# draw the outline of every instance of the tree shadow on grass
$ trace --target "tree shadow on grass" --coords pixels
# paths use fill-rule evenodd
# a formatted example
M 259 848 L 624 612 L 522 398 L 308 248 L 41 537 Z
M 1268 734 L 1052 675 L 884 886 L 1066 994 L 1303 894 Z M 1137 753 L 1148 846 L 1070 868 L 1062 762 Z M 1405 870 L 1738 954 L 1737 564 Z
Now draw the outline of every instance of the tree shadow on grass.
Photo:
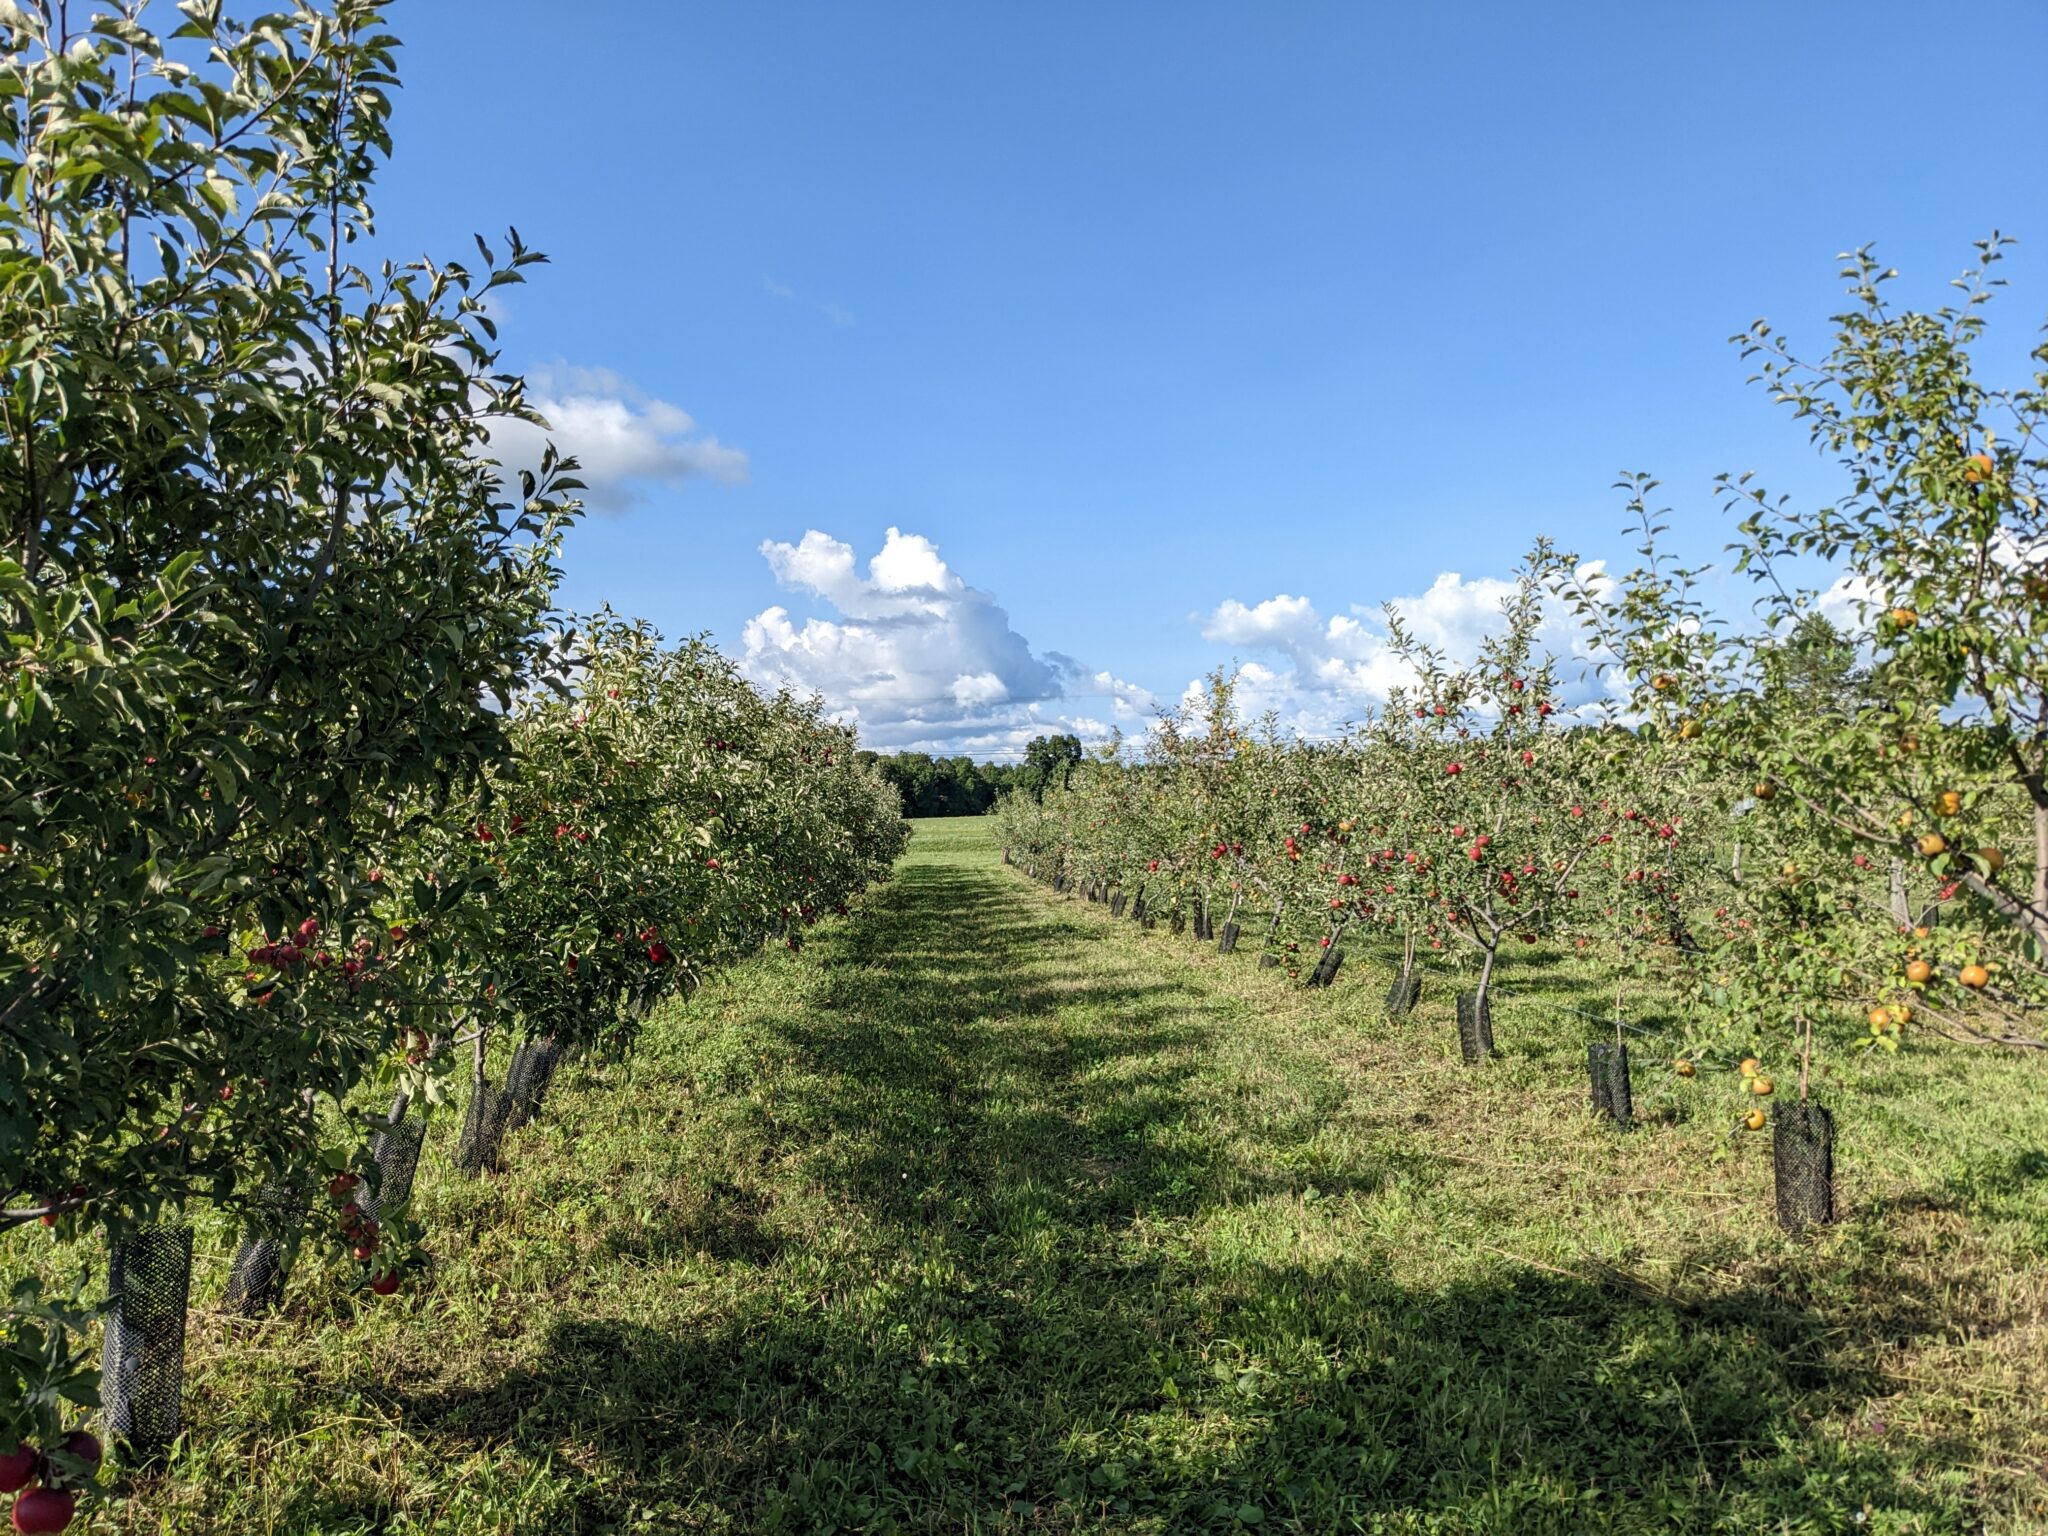
M 1966 1529 L 1967 1509 L 1901 1479 L 1898 1452 L 1875 1427 L 1865 1436 L 1824 1436 L 1807 1428 L 1816 1417 L 1853 1418 L 1884 1384 L 1844 1360 L 1840 1330 L 1764 1292 L 1730 1296 L 1701 1313 L 1546 1274 L 1495 1276 L 1419 1293 L 1364 1265 L 1189 1270 L 1157 1256 L 1072 1256 L 1055 1271 L 1009 1274 L 999 1244 L 982 1262 L 876 1282 L 802 1304 L 763 1295 L 705 1329 L 670 1330 L 610 1319 L 558 1319 L 533 1364 L 481 1392 L 395 1394 L 411 1432 L 458 1454 L 508 1440 L 589 1468 L 580 1529 L 626 1530 L 631 1511 L 663 1528 L 692 1528 L 714 1511 L 733 1528 L 758 1531 L 1372 1529 L 1521 1532 L 1850 1529 L 1865 1508 L 1927 1531 Z M 1915 1447 L 1968 1464 L 1965 1446 Z
M 1780 1278 L 1694 1306 L 1615 1279 L 1498 1265 L 1433 1288 L 1405 1285 L 1370 1255 L 1297 1262 L 1223 1235 L 1237 1211 L 1275 1192 L 1274 1167 L 1312 1144 L 1323 1115 L 1314 1097 L 1288 1114 L 1259 1107 L 1260 1165 L 1233 1164 L 1214 1086 L 1197 1079 L 1220 1019 L 1197 990 L 1137 961 L 1090 963 L 1091 923 L 1055 920 L 997 872 L 912 865 L 868 919 L 831 939 L 814 1009 L 771 1021 L 791 1066 L 768 1108 L 724 1106 L 734 1157 L 772 1154 L 848 1220 L 833 1233 L 806 1230 L 750 1197 L 719 1200 L 719 1171 L 706 1170 L 706 1201 L 656 1240 L 708 1248 L 706 1222 L 760 1228 L 733 1257 L 758 1269 L 704 1316 L 665 1323 L 658 1298 L 638 1298 L 630 1316 L 555 1316 L 521 1368 L 479 1389 L 420 1377 L 390 1382 L 382 1405 L 448 1461 L 506 1442 L 576 1473 L 573 1530 L 894 1531 L 1676 1531 L 1850 1528 L 1866 1506 L 1901 1530 L 1963 1530 L 1972 1511 L 1938 1470 L 1971 1463 L 1967 1448 L 1822 1427 L 1869 1422 L 1866 1407 L 1891 1389 L 1865 1365 L 1887 1344 L 1939 1329 L 1937 1298 L 1908 1295 L 1867 1318 L 1816 1304 Z M 1351 1169 L 1354 1189 L 1376 1189 L 1387 1168 Z M 1731 1262 L 1703 1247 L 1678 1272 Z

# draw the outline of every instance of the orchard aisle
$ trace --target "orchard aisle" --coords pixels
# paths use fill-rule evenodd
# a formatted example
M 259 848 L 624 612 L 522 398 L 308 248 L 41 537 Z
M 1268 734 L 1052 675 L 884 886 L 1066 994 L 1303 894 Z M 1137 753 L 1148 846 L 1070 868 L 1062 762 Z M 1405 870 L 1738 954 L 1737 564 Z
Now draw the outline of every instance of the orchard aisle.
M 1370 1015 L 1386 976 L 1357 956 L 1334 994 L 1306 997 L 1271 974 L 1046 890 L 1000 864 L 987 821 L 922 822 L 894 880 L 802 949 L 742 964 L 654 1022 L 628 1062 L 571 1069 L 496 1181 L 459 1183 L 436 1160 L 420 1201 L 439 1269 L 418 1296 L 229 1341 L 205 1324 L 192 1423 L 211 1426 L 150 1507 L 180 1530 L 332 1532 L 921 1531 L 1751 1531 L 1874 1511 L 1866 1530 L 1959 1531 L 1987 1491 L 2023 1525 L 2026 1415 L 1963 1444 L 1945 1432 L 1975 1402 L 2014 1404 L 2038 1374 L 2039 1319 L 2006 1315 L 2004 1336 L 1948 1344 L 1976 1264 L 2034 1219 L 2024 1201 L 1792 1246 L 1768 1224 L 1760 1159 L 1711 1166 L 1719 1125 L 1671 1125 L 1620 1138 L 1591 1126 L 1569 1065 L 1578 1036 L 1534 1040 L 1535 1017 L 1504 1016 L 1505 1058 L 1476 1076 L 1458 1066 L 1442 1019 L 1395 1031 Z

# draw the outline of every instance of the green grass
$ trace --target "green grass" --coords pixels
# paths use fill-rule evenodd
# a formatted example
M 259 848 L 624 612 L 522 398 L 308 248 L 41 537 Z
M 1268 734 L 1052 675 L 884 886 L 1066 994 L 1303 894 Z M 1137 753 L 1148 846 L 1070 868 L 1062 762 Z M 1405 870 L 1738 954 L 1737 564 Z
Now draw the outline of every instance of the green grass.
M 1475 1072 L 1458 1064 L 1446 995 L 1398 1027 L 1376 1015 L 1386 970 L 1358 955 L 1326 995 L 1049 891 L 1000 866 L 985 822 L 923 822 L 894 882 L 796 956 L 765 954 L 655 1020 L 631 1061 L 565 1069 L 541 1121 L 510 1141 L 505 1175 L 471 1184 L 446 1171 L 454 1124 L 437 1125 L 416 1200 L 438 1267 L 399 1299 L 357 1304 L 309 1264 L 278 1319 L 235 1331 L 211 1307 L 231 1234 L 209 1229 L 191 1347 L 190 1439 L 163 1479 L 135 1485 L 99 1525 L 132 1532 L 1145 1532 L 2048 1531 L 2048 1064 L 1927 1045 L 1840 1069 L 1840 1226 L 1794 1241 L 1770 1222 L 1768 1138 L 1731 1133 L 1740 1089 L 1724 1072 L 1672 1092 L 1653 1037 L 1638 1050 L 1637 1093 L 1650 1123 L 1622 1136 L 1585 1115 L 1583 984 L 1554 959 L 1522 965 L 1496 1015 L 1502 1057 Z

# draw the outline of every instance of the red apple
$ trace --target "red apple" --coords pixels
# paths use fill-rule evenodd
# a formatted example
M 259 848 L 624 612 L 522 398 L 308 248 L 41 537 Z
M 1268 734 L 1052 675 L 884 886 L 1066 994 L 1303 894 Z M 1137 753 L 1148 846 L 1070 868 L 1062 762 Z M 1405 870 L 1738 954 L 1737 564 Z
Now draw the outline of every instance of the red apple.
M 0 1493 L 12 1493 L 19 1490 L 37 1476 L 42 1459 L 36 1450 L 24 1444 L 0 1457 Z
M 71 1523 L 76 1511 L 76 1498 L 72 1492 L 40 1486 L 23 1493 L 16 1499 L 12 1514 L 13 1530 L 23 1536 L 51 1536 L 62 1531 Z

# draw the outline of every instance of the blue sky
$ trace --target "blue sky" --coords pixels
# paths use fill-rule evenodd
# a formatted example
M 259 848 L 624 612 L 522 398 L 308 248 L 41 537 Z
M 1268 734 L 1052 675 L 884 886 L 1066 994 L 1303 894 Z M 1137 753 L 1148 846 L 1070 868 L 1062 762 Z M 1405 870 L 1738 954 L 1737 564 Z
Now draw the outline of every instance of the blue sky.
M 875 743 L 994 751 L 1061 724 L 1131 726 L 1218 661 L 1254 662 L 1255 696 L 1306 730 L 1357 713 L 1387 676 L 1371 616 L 1405 596 L 1452 641 L 1470 633 L 1534 535 L 1623 563 L 1615 471 L 1647 467 L 1667 481 L 1689 549 L 1716 551 L 1728 535 L 1708 492 L 1715 471 L 1753 469 L 1794 494 L 1830 484 L 1794 422 L 1769 404 L 1726 337 L 1762 314 L 1819 350 L 1840 295 L 1833 254 L 1870 240 L 1928 303 L 1994 226 L 2019 236 L 1987 361 L 2011 370 L 2048 315 L 2047 5 L 1799 5 L 773 4 L 399 0 L 392 17 L 405 42 L 396 156 L 379 193 L 384 248 L 454 255 L 510 223 L 554 261 L 505 305 L 506 364 L 535 373 L 563 439 L 587 458 L 599 503 L 569 543 L 568 605 L 612 604 L 677 634 L 707 629 L 764 679 L 818 688 Z

